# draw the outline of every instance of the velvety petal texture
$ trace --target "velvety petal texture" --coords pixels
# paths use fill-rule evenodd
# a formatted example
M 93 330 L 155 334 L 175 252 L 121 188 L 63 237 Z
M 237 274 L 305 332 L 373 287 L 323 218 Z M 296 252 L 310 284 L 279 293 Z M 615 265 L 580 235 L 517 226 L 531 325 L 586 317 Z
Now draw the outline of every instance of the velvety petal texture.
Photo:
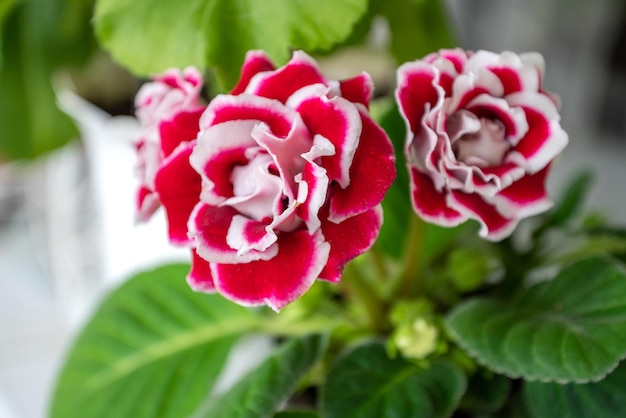
M 454 226 L 473 218 L 481 224 L 480 236 L 497 242 L 513 232 L 519 220 L 547 210 L 552 206 L 545 189 L 546 178 L 552 162 L 568 144 L 568 136 L 561 127 L 557 104 L 552 95 L 543 89 L 544 63 L 540 54 L 532 53 L 519 55 L 511 52 L 495 53 L 486 51 L 468 52 L 456 48 L 431 54 L 420 60 L 403 64 L 397 71 L 396 99 L 407 128 L 405 151 L 411 182 L 411 193 L 414 209 L 424 220 L 444 226 Z
M 382 223 L 381 200 L 395 179 L 395 159 L 392 145 L 386 134 L 372 119 L 367 111 L 374 87 L 368 74 L 363 73 L 346 80 L 329 80 L 322 73 L 313 58 L 298 50 L 284 67 L 276 68 L 263 51 L 252 51 L 247 54 L 239 81 L 231 93 L 216 96 L 206 107 L 198 108 L 198 82 L 191 72 L 169 72 L 155 79 L 138 97 L 138 119 L 158 123 L 157 143 L 150 184 L 146 181 L 142 190 L 144 205 L 159 203 L 165 208 L 170 226 L 170 240 L 192 247 L 192 268 L 186 280 L 197 291 L 216 292 L 244 306 L 266 305 L 277 311 L 306 292 L 317 279 L 335 282 L 340 279 L 345 264 L 371 247 L 379 234 Z M 151 190 L 157 195 L 155 201 L 149 200 Z
M 203 84 L 202 76 L 197 69 L 190 67 L 182 71 L 172 69 L 154 77 L 152 81 L 144 84 L 135 97 L 136 115 L 142 127 L 142 132 L 136 145 L 140 183 L 137 193 L 137 220 L 146 222 L 160 206 L 164 206 L 167 217 L 170 242 L 180 245 L 189 245 L 190 241 L 187 234 L 187 220 L 197 200 L 201 185 L 201 177 L 190 167 L 189 158 L 199 130 L 199 119 L 206 106 L 201 102 L 200 95 Z

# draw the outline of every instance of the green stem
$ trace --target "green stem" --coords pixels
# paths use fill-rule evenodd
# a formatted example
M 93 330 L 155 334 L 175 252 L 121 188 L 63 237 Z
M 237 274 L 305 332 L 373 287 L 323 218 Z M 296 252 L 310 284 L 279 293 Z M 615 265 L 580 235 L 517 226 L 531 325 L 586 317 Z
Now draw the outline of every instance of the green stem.
M 368 256 L 372 263 L 377 275 L 377 279 L 381 282 L 387 282 L 388 280 L 389 272 L 385 263 L 384 257 L 383 257 L 378 249 L 375 244 L 366 254 Z
M 361 306 L 367 315 L 370 328 L 375 332 L 382 331 L 385 321 L 386 321 L 384 308 L 381 300 L 378 296 L 378 292 L 367 280 L 361 273 L 355 265 L 355 263 L 351 263 L 346 266 L 346 272 L 342 281 L 348 293 L 348 297 Z
M 412 215 L 410 221 L 408 234 L 403 256 L 404 262 L 404 267 L 400 274 L 394 294 L 394 296 L 406 299 L 412 298 L 418 293 L 423 290 L 424 285 L 423 281 L 420 281 L 418 272 L 421 266 L 421 256 L 423 251 L 424 231 L 424 223 L 417 215 Z

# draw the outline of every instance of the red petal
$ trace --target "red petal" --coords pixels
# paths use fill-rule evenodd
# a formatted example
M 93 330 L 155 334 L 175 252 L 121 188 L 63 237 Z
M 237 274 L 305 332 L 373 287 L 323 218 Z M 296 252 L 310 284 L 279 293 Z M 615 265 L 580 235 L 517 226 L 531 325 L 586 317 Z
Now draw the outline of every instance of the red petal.
M 504 96 L 512 93 L 517 92 L 522 90 L 522 83 L 521 83 L 519 71 L 512 68 L 504 67 L 500 67 L 498 68 L 490 68 L 489 70 L 499 78 L 502 83 L 504 90 Z
M 211 126 L 230 121 L 248 120 L 265 122 L 268 125 L 271 132 L 280 137 L 286 137 L 290 131 L 295 115 L 292 110 L 275 101 L 260 97 L 244 94 L 239 96 L 221 95 L 216 97 L 209 105 L 201 120 L 201 128 L 206 129 Z
M 326 80 L 321 73 L 316 65 L 314 60 L 305 53 L 301 51 L 296 51 L 289 63 L 273 72 L 265 74 L 255 79 L 255 85 L 250 85 L 249 92 L 261 96 L 278 100 L 285 103 L 292 94 L 303 87 L 314 84 L 327 84 Z
M 360 213 L 372 208 L 381 202 L 396 176 L 395 159 L 394 150 L 390 140 L 387 135 L 365 112 L 361 112 L 361 118 L 363 126 L 360 141 L 350 168 L 350 185 L 346 188 L 335 187 L 334 192 L 331 196 L 331 213 L 329 218 L 336 223 L 348 217 Z
M 277 311 L 300 296 L 308 290 L 318 276 L 328 259 L 329 245 L 324 242 L 320 234 L 310 235 L 305 231 L 301 230 L 293 233 L 285 233 L 280 236 L 278 241 L 279 251 L 275 257 L 269 260 L 252 262 L 240 264 L 214 264 L 212 270 L 217 290 L 226 297 L 245 306 L 267 305 Z
M 448 203 L 459 211 L 468 217 L 479 221 L 481 225 L 480 236 L 492 241 L 499 241 L 509 236 L 513 231 L 518 223 L 518 219 L 512 219 L 504 217 L 497 211 L 495 207 L 485 201 L 478 194 L 469 194 L 457 191 L 451 191 L 448 197 Z
M 194 291 L 200 291 L 210 293 L 216 292 L 210 269 L 210 263 L 199 256 L 195 250 L 192 250 L 192 256 L 191 269 L 187 277 L 187 282 Z
M 137 191 L 136 198 L 136 217 L 139 222 L 144 222 L 150 219 L 150 218 L 160 206 L 160 202 L 157 193 L 150 189 L 144 186 L 140 186 Z
M 433 83 L 437 77 L 434 68 L 428 64 L 417 62 L 414 62 L 401 65 L 397 71 L 398 85 L 396 92 L 396 98 L 399 105 L 401 113 L 408 123 L 412 132 L 415 133 L 421 129 L 421 121 L 426 108 L 426 104 L 430 104 L 430 108 L 433 108 L 438 101 L 440 93 L 433 85 Z
M 258 251 L 252 250 L 240 256 L 237 251 L 229 245 L 227 237 L 232 223 L 232 219 L 238 214 L 236 210 L 228 206 L 218 207 L 200 203 L 194 209 L 189 221 L 189 235 L 194 238 L 196 250 L 202 258 L 213 263 L 245 263 L 255 260 L 272 258 L 276 255 L 278 248 L 275 244 L 264 251 Z
M 374 86 L 370 76 L 364 72 L 357 76 L 346 80 L 341 80 L 340 83 L 341 96 L 353 103 L 362 103 L 367 109 L 373 94 Z
M 198 202 L 201 189 L 201 177 L 190 165 L 189 160 L 195 141 L 180 146 L 165 160 L 155 176 L 155 188 L 166 212 L 170 241 L 176 244 L 189 244 L 189 239 L 187 235 L 187 225 L 189 217 L 194 207 Z
M 537 110 L 525 107 L 524 109 L 529 126 L 529 130 L 514 149 L 516 151 L 523 155 L 527 160 L 531 159 L 542 151 L 552 134 L 552 130 L 550 125 L 550 121 L 541 113 Z
M 274 65 L 267 55 L 262 51 L 249 51 L 246 55 L 242 69 L 240 79 L 236 86 L 232 89 L 231 94 L 236 95 L 240 94 L 244 92 L 253 76 L 254 76 L 258 73 L 266 71 L 271 71 L 275 69 Z
M 342 187 L 347 187 L 350 182 L 350 176 L 349 172 L 358 143 L 362 128 L 362 124 L 356 106 L 344 99 L 337 97 L 330 99 L 324 97 L 314 96 L 305 99 L 297 105 L 297 109 L 309 131 L 313 136 L 320 135 L 329 140 L 335 146 L 335 155 L 322 157 L 320 165 L 326 169 L 328 178 L 339 182 Z
M 443 226 L 457 226 L 468 218 L 449 206 L 446 200 L 446 195 L 436 190 L 432 181 L 428 175 L 422 173 L 415 168 L 409 167 L 411 182 L 412 200 L 415 211 L 425 220 Z
M 500 191 L 494 198 L 494 202 L 499 212 L 510 218 L 523 218 L 535 215 L 549 209 L 552 205 L 545 188 L 547 174 L 548 174 L 550 165 L 533 175 L 528 175 L 513 183 L 508 187 Z
M 320 274 L 320 279 L 336 282 L 340 280 L 344 266 L 350 261 L 359 255 L 367 251 L 374 243 L 379 234 L 383 218 L 380 205 L 373 209 L 356 216 L 347 219 L 339 224 L 332 223 L 327 221 L 322 223 L 322 231 L 326 240 L 330 245 L 331 250 L 329 255 L 328 262 Z
M 168 156 L 182 143 L 196 139 L 199 129 L 199 123 L 200 117 L 205 108 L 200 108 L 194 111 L 180 112 L 171 119 L 160 123 L 159 127 L 162 153 L 164 157 Z

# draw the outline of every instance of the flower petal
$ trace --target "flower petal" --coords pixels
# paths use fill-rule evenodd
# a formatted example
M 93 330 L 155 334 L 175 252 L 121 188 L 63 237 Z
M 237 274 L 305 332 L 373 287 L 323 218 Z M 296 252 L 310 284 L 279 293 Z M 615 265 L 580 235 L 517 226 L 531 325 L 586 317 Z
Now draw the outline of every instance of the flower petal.
M 505 217 L 498 212 L 495 207 L 486 202 L 478 194 L 470 194 L 457 191 L 451 191 L 447 196 L 447 201 L 448 205 L 469 218 L 477 220 L 481 225 L 480 236 L 491 241 L 499 241 L 510 235 L 516 227 L 519 220 Z
M 274 134 L 281 137 L 286 137 L 290 132 L 296 113 L 279 102 L 274 100 L 247 94 L 236 95 L 238 96 L 226 95 L 219 95 L 214 98 L 208 106 L 201 119 L 200 124 L 201 129 L 206 129 L 211 126 L 226 122 L 246 120 L 251 120 L 265 123 Z
M 200 117 L 204 110 L 204 107 L 191 111 L 184 111 L 177 114 L 172 118 L 164 121 L 160 123 L 159 128 L 161 143 L 161 152 L 164 157 L 169 156 L 181 143 L 193 140 L 195 140 L 199 131 L 199 123 Z
M 411 132 L 416 133 L 421 129 L 422 119 L 426 110 L 426 105 L 429 105 L 431 109 L 445 96 L 445 92 L 442 87 L 438 86 L 436 82 L 438 75 L 437 71 L 430 65 L 422 62 L 410 62 L 402 65 L 397 69 L 398 86 L 396 90 L 396 98 L 399 105 L 400 112 L 409 127 Z
M 373 95 L 374 85 L 372 80 L 368 73 L 364 72 L 355 77 L 348 79 L 339 81 L 341 96 L 350 102 L 363 104 L 367 108 L 368 108 Z
M 252 77 L 259 73 L 269 71 L 275 70 L 274 65 L 268 56 L 263 51 L 257 50 L 247 51 L 244 61 L 243 67 L 242 67 L 240 79 L 235 87 L 231 90 L 231 94 L 236 95 L 243 93 L 248 86 Z
M 350 169 L 356 149 L 359 144 L 359 138 L 362 128 L 362 124 L 358 109 L 355 105 L 340 97 L 329 98 L 319 95 L 319 87 L 311 86 L 311 88 L 302 89 L 290 104 L 292 103 L 301 116 L 304 123 L 312 134 L 323 136 L 331 142 L 335 148 L 335 154 L 322 157 L 320 165 L 326 169 L 329 180 L 335 180 L 344 188 L 350 184 Z
M 411 182 L 411 191 L 412 201 L 415 211 L 426 221 L 445 226 L 455 226 L 460 224 L 467 220 L 468 217 L 449 206 L 446 200 L 446 195 L 436 190 L 430 177 L 414 168 L 409 167 Z
M 552 100 L 547 96 L 529 92 L 524 92 L 510 95 L 507 99 L 511 105 L 518 105 L 524 110 L 529 127 L 528 131 L 509 155 L 509 160 L 526 167 L 530 173 L 535 173 L 544 168 L 564 149 L 568 142 L 568 134 L 560 127 L 558 112 Z
M 367 251 L 374 243 L 379 234 L 383 219 L 382 209 L 379 205 L 370 210 L 353 217 L 349 218 L 338 224 L 331 222 L 322 222 L 322 231 L 326 240 L 330 245 L 331 250 L 329 255 L 328 262 L 320 274 L 320 279 L 335 282 L 340 280 L 343 269 L 348 262 Z
M 226 241 L 229 246 L 237 251 L 238 255 L 241 256 L 253 250 L 264 251 L 271 245 L 276 242 L 277 238 L 276 234 L 271 230 L 267 230 L 267 223 L 250 219 L 244 216 L 236 215 L 233 218 L 226 237 Z
M 254 121 L 229 121 L 204 129 L 199 133 L 197 144 L 190 157 L 190 164 L 202 176 L 203 188 L 201 199 L 208 203 L 219 204 L 228 198 L 233 196 L 233 187 L 231 179 L 233 169 L 237 166 L 247 164 L 249 159 L 246 153 L 251 147 L 258 146 L 250 134 L 258 122 Z M 227 142 L 223 138 L 228 138 Z
M 386 192 L 396 178 L 395 156 L 393 146 L 385 131 L 376 124 L 366 112 L 360 112 L 363 127 L 359 144 L 350 167 L 350 178 L 356 180 L 351 182 L 348 188 L 335 187 L 331 196 L 331 202 L 329 220 L 333 222 L 338 223 L 351 216 L 361 213 L 378 205 L 383 199 Z
M 276 256 L 269 260 L 248 262 L 244 264 L 212 264 L 212 272 L 217 290 L 226 297 L 242 305 L 249 306 L 267 305 L 277 311 L 300 296 L 310 288 L 328 260 L 330 245 L 324 241 L 320 232 L 310 236 L 306 230 L 302 230 L 287 234 L 282 234 L 277 241 L 279 250 Z
M 195 291 L 210 293 L 216 292 L 210 269 L 210 263 L 199 256 L 195 250 L 191 250 L 192 254 L 191 268 L 189 273 L 187 276 L 187 282 L 191 288 Z
M 252 94 L 277 100 L 285 104 L 290 96 L 303 87 L 316 84 L 322 84 L 327 85 L 327 81 L 322 75 L 315 62 L 311 57 L 302 51 L 295 51 L 290 61 L 284 66 L 274 71 L 270 72 L 260 73 L 253 77 L 248 86 L 245 92 Z
M 191 166 L 188 160 L 196 141 L 192 141 L 180 145 L 162 164 L 155 177 L 155 188 L 166 213 L 168 225 L 169 238 L 172 243 L 182 245 L 188 244 L 190 240 L 187 235 L 187 224 L 191 213 L 198 200 L 201 190 L 201 178 Z
M 528 175 L 513 183 L 508 187 L 500 191 L 492 200 L 498 211 L 504 216 L 508 218 L 526 218 L 545 211 L 551 208 L 553 204 L 549 198 L 545 187 L 546 179 L 550 165 L 533 175 Z
M 295 178 L 299 186 L 297 200 L 298 205 L 296 210 L 299 217 L 306 223 L 309 233 L 311 234 L 320 227 L 321 223 L 318 216 L 319 209 L 326 203 L 329 181 L 326 170 L 315 162 L 322 156 L 333 155 L 335 151 L 333 144 L 321 135 L 317 135 L 314 139 L 314 143 L 310 150 L 301 156 L 307 161 L 304 168 Z
M 232 222 L 237 213 L 233 208 L 227 206 L 223 207 L 216 207 L 200 202 L 194 209 L 190 217 L 188 227 L 190 237 L 194 240 L 196 250 L 202 258 L 212 263 L 245 263 L 256 260 L 265 259 L 269 259 L 275 256 L 278 251 L 278 245 L 272 245 L 264 251 L 251 250 L 242 255 L 238 254 L 238 248 L 234 248 L 229 244 L 237 241 L 232 235 L 229 241 L 228 237 Z

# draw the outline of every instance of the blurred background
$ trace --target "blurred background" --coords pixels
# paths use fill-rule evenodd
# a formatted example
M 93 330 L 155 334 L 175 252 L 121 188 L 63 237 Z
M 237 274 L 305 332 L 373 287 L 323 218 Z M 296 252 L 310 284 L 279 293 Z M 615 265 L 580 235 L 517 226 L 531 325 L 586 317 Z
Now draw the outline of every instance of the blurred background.
M 36 28 L 32 33 L 18 30 L 15 16 L 4 12 L 0 1 L 0 23 L 7 19 L 0 41 L 3 52 L 0 75 L 0 270 L 0 418 L 43 418 L 57 371 L 73 335 L 102 292 L 135 271 L 172 260 L 187 260 L 187 251 L 168 246 L 162 215 L 143 225 L 134 224 L 134 139 L 139 129 L 132 116 L 132 98 L 141 82 L 110 61 L 97 47 L 89 28 L 91 5 L 87 0 L 83 9 L 48 6 L 61 0 L 19 10 L 21 26 Z M 549 187 L 555 191 L 583 168 L 595 171 L 595 184 L 587 206 L 626 226 L 626 5 L 618 0 L 448 0 L 444 1 L 460 47 L 468 49 L 539 51 L 547 62 L 546 89 L 560 93 L 562 101 L 562 125 L 570 136 L 570 145 L 554 167 Z M 354 51 L 324 58 L 323 63 L 329 74 L 354 73 L 368 68 L 380 89 L 393 87 L 395 62 L 372 51 L 386 40 L 385 22 L 377 22 L 370 51 Z M 45 29 L 60 26 L 64 29 L 58 39 L 59 51 L 48 51 Z M 32 96 L 34 90 L 45 93 L 48 107 L 31 108 L 19 98 Z M 15 86 L 10 77 L 35 67 L 44 69 L 31 76 L 28 86 Z M 36 128 L 23 133 L 25 119 Z M 40 60 L 48 55 L 52 56 L 42 68 Z M 47 143 L 60 130 L 65 135 Z M 26 136 L 34 138 L 31 142 L 21 140 Z M 62 56 L 71 49 L 71 56 Z

